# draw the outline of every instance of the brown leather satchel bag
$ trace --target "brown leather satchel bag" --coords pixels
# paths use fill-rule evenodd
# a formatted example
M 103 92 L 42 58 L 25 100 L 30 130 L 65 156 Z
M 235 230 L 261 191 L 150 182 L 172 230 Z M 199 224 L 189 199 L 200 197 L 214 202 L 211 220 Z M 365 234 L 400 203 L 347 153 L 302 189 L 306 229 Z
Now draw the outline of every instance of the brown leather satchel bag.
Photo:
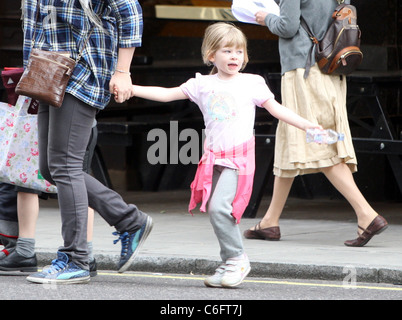
M 26 67 L 14 91 L 20 95 L 24 95 L 55 107 L 60 107 L 63 101 L 67 85 L 73 73 L 74 68 L 80 59 L 84 48 L 92 32 L 90 32 L 82 48 L 81 52 L 75 60 L 69 57 L 69 52 L 64 52 L 46 51 L 34 48 L 35 42 L 36 29 L 35 27 L 32 39 L 32 47 L 29 59 Z M 40 8 L 40 0 L 38 0 L 36 15 L 36 22 L 38 19 Z
M 357 16 L 356 9 L 353 5 L 342 4 L 344 0 L 336 0 L 339 4 L 332 15 L 333 21 L 329 27 L 323 39 L 320 42 L 314 35 L 303 18 L 301 18 L 301 24 L 308 34 L 313 43 L 312 51 L 314 49 L 316 61 L 321 71 L 326 74 L 343 75 L 347 75 L 353 72 L 360 64 L 363 58 L 363 54 L 360 49 L 361 31 L 357 23 Z M 306 71 L 305 78 L 311 65 L 309 58 L 306 65 Z

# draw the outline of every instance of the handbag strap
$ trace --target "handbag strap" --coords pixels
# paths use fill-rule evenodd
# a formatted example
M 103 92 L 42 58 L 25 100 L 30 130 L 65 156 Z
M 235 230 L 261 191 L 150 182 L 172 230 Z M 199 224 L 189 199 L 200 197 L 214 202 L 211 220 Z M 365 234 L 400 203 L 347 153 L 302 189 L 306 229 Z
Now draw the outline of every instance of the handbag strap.
M 318 39 L 314 36 L 306 22 L 302 16 L 301 17 L 301 22 L 300 20 L 301 25 L 305 30 L 309 36 L 313 44 L 309 51 L 309 52 L 306 63 L 305 68 L 304 78 L 306 79 L 312 66 L 312 55 L 316 47 L 319 43 Z
M 35 23 L 34 30 L 31 41 L 31 48 L 34 48 L 35 43 L 36 31 L 36 25 L 38 24 L 39 20 L 40 4 L 40 0 L 37 0 L 37 5 L 35 19 Z M 83 54 L 85 48 L 89 40 L 89 39 L 93 32 L 94 28 L 95 27 L 92 27 L 85 40 L 80 51 L 79 52 L 77 57 L 75 60 L 76 64 L 80 60 Z

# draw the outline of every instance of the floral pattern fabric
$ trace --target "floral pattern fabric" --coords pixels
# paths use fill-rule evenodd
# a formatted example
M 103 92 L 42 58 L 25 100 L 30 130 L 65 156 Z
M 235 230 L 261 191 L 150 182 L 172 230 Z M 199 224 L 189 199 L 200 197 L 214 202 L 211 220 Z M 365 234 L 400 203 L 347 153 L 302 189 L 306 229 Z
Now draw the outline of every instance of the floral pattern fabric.
M 32 99 L 24 96 L 19 96 L 15 106 L 6 103 L 0 102 L 0 181 L 48 193 L 57 193 L 57 188 L 44 179 L 40 174 L 39 169 L 38 135 L 37 122 L 37 115 L 28 114 L 27 111 Z

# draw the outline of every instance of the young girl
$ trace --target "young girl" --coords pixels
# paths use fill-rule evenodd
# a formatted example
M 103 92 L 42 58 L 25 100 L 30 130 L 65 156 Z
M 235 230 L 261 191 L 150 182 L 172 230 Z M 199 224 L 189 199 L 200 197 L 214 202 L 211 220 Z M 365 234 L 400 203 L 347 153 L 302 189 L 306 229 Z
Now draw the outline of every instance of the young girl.
M 246 37 L 236 26 L 226 23 L 217 23 L 210 26 L 206 30 L 202 46 L 203 61 L 208 65 L 213 64 L 213 69 L 210 75 L 198 74 L 179 87 L 172 88 L 133 86 L 132 96 L 164 102 L 182 99 L 189 99 L 197 104 L 203 114 L 206 129 L 205 152 L 199 164 L 195 178 L 191 186 L 192 193 L 189 208 L 190 212 L 198 203 L 202 202 L 200 210 L 205 212 L 207 201 L 210 220 L 220 245 L 220 254 L 223 262 L 216 270 L 215 274 L 205 279 L 204 285 L 214 287 L 233 287 L 239 285 L 250 271 L 250 264 L 243 248 L 242 238 L 238 224 L 251 196 L 255 164 L 254 159 L 254 140 L 253 131 L 255 115 L 255 106 L 263 107 L 276 117 L 303 130 L 321 127 L 304 119 L 277 103 L 262 77 L 257 75 L 241 73 L 248 61 Z

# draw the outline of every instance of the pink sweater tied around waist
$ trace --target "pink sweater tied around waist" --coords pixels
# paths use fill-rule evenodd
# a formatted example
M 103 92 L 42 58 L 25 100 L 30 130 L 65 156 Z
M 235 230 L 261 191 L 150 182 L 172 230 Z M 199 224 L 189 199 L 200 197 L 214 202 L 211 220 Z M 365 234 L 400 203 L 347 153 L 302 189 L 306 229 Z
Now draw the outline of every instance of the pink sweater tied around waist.
M 193 181 L 190 186 L 191 190 L 191 194 L 189 206 L 189 213 L 201 202 L 200 211 L 206 213 L 206 206 L 210 196 L 212 187 L 212 182 L 213 170 L 215 159 L 230 159 L 234 164 L 238 171 L 238 182 L 236 194 L 232 204 L 233 208 L 232 215 L 238 224 L 249 202 L 252 192 L 255 168 L 255 139 L 253 136 L 250 140 L 229 150 L 214 152 L 210 150 L 206 150 L 200 161 Z

